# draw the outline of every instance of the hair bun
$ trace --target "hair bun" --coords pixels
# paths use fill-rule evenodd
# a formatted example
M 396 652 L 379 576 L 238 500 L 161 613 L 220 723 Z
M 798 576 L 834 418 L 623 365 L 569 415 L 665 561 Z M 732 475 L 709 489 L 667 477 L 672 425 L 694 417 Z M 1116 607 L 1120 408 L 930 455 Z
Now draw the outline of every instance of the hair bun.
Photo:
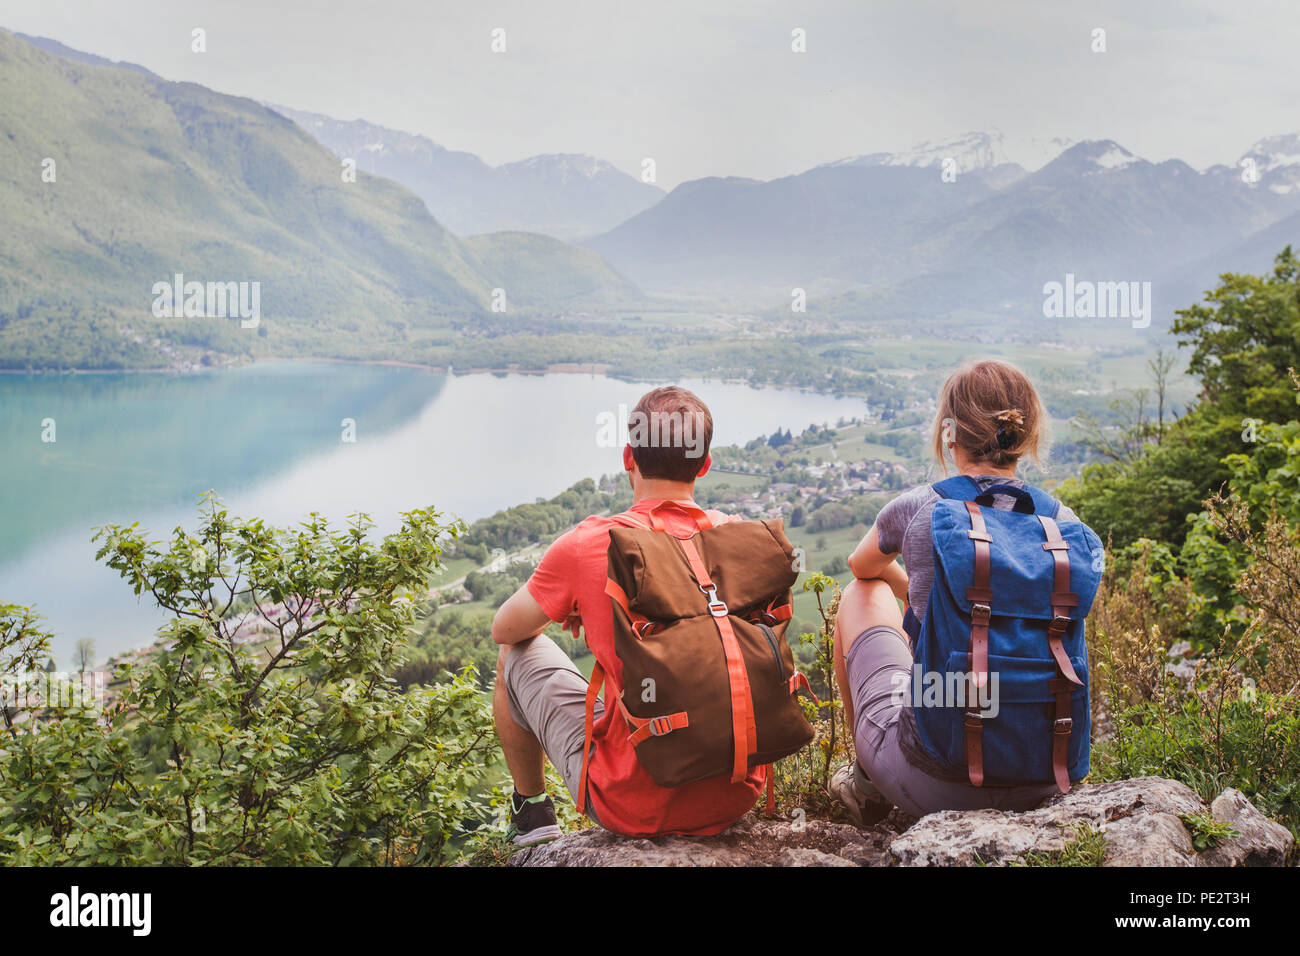
M 993 418 L 1000 423 L 1013 425 L 1016 427 L 1023 427 L 1025 423 L 1024 414 L 1018 409 L 1009 409 L 997 412 Z
M 1025 424 L 1023 413 L 1017 409 L 1008 409 L 997 412 L 994 417 L 997 422 L 996 441 L 999 448 L 1005 451 L 1014 448 L 1018 440 L 1018 434 Z

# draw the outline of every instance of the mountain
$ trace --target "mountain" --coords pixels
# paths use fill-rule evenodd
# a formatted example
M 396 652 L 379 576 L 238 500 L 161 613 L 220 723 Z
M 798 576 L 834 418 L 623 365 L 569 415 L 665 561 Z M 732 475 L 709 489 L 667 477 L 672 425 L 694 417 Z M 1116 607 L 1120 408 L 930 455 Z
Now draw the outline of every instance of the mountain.
M 1216 167 L 1200 172 L 1177 159 L 1153 164 L 1110 139 L 1075 143 L 1032 173 L 1013 161 L 1000 136 L 973 133 L 945 143 L 923 144 L 909 152 L 856 157 L 769 182 L 709 179 L 682 184 L 658 205 L 588 243 L 628 276 L 648 287 L 684 292 L 698 289 L 788 302 L 789 288 L 804 287 L 822 303 L 823 314 L 862 318 L 905 318 L 971 311 L 1041 320 L 1042 286 L 1070 274 L 1096 281 L 1152 281 L 1161 315 L 1187 304 L 1172 294 L 1187 266 L 1230 249 L 1300 210 L 1299 159 L 1296 137 L 1272 137 L 1251 148 L 1261 174 L 1258 184 L 1243 183 L 1239 169 Z M 958 174 L 950 183 L 941 175 L 945 158 L 953 158 Z
M 484 236 L 469 246 L 442 226 L 418 197 L 393 182 L 363 173 L 345 183 L 339 160 L 292 121 L 250 100 L 116 66 L 89 65 L 51 54 L 0 30 L 0 165 L 0 215 L 9 226 L 0 235 L 0 366 L 154 364 L 160 341 L 247 352 L 251 344 L 276 353 L 354 354 L 415 337 L 425 341 L 449 334 L 450 323 L 489 314 L 493 288 L 504 288 L 512 308 L 541 310 L 582 307 L 637 297 L 637 290 L 593 254 L 544 237 Z M 169 283 L 178 272 L 188 281 L 259 284 L 262 320 L 254 332 L 237 322 L 156 315 L 155 283 Z
M 1289 195 L 1300 192 L 1300 134 L 1285 134 L 1269 137 L 1258 141 L 1240 157 L 1233 171 L 1240 177 L 1246 170 L 1248 160 L 1258 175 L 1257 183 L 1260 187 L 1280 195 Z
M 1039 169 L 1074 144 L 1073 140 L 1061 137 L 1020 137 L 1010 141 L 997 129 L 986 131 L 969 131 L 948 140 L 922 142 L 908 150 L 894 153 L 881 152 L 846 158 L 826 165 L 877 165 L 929 167 L 941 166 L 946 159 L 953 159 L 958 172 L 970 172 L 1004 167 L 1021 171 Z
M 570 241 L 603 232 L 658 202 L 665 194 L 656 186 L 645 183 L 592 156 L 570 154 L 541 155 L 493 168 L 473 154 L 449 150 L 422 136 L 390 129 L 361 120 L 342 121 L 324 115 L 268 104 L 303 127 L 339 157 L 355 159 L 360 169 L 400 182 L 421 197 L 434 215 L 457 234 L 503 231 L 540 232 Z
M 845 159 L 826 165 L 887 166 L 910 166 L 926 168 L 942 165 L 945 161 L 952 160 L 956 170 L 962 172 L 993 168 L 1014 163 L 1006 153 L 1004 139 L 999 131 L 986 132 L 972 131 L 952 139 L 938 142 L 924 142 L 907 151 L 898 153 L 874 153 Z
M 158 78 L 156 74 L 141 65 L 125 61 L 116 61 L 90 53 L 73 49 L 58 41 L 51 38 L 30 36 L 22 33 L 14 33 L 13 35 L 47 52 L 63 58 L 89 65 L 100 66 L 108 66 L 130 70 L 149 77 Z
M 717 294 L 744 292 L 743 286 L 809 286 L 822 281 L 841 284 L 884 282 L 911 263 L 913 246 L 924 240 L 931 229 L 995 192 L 993 170 L 957 176 L 956 182 L 942 183 L 937 169 L 895 165 L 834 164 L 768 182 L 734 178 L 694 180 L 678 186 L 661 203 L 607 233 L 585 242 L 639 284 L 675 291 L 706 291 Z

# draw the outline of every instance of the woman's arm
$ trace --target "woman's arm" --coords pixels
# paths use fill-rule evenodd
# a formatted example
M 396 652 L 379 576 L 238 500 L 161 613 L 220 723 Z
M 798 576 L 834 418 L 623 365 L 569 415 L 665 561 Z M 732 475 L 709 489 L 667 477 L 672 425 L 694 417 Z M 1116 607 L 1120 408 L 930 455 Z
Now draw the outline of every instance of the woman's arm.
M 898 554 L 886 554 L 880 549 L 876 527 L 873 525 L 862 541 L 850 556 L 848 561 L 849 567 L 856 578 L 865 580 L 878 579 L 885 581 L 890 587 L 896 598 L 908 604 L 908 580 L 906 572 L 897 561 Z

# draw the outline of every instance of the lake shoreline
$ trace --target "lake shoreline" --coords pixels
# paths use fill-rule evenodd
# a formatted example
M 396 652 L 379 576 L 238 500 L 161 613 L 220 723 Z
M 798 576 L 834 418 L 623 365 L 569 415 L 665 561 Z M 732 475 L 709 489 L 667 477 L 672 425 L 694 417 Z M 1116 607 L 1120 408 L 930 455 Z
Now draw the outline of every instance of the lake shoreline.
M 216 488 L 233 514 L 255 516 L 276 527 L 296 527 L 307 512 L 318 511 L 338 527 L 353 513 L 369 513 L 381 535 L 397 528 L 402 511 L 430 505 L 471 522 L 516 505 L 561 494 L 576 482 L 620 471 L 620 450 L 603 437 L 601 419 L 633 405 L 648 388 L 582 364 L 554 373 L 447 374 L 406 362 L 335 362 L 267 360 L 205 375 L 104 374 L 0 377 L 7 419 L 0 423 L 0 450 L 7 458 L 6 495 L 0 525 L 0 598 L 42 610 L 55 637 L 56 656 L 66 661 L 76 639 L 94 635 L 101 656 L 149 644 L 161 622 L 151 601 L 142 601 L 94 556 L 90 527 L 138 522 L 152 540 L 194 522 L 194 494 Z M 707 401 L 717 417 L 716 445 L 743 445 L 757 437 L 866 416 L 866 402 L 802 390 L 686 378 L 680 381 Z M 58 419 L 57 443 L 41 442 L 44 419 Z
M 124 374 L 131 375 L 166 374 L 178 377 L 205 373 L 229 371 L 263 365 L 283 363 L 306 364 L 316 363 L 405 368 L 455 376 L 516 374 L 526 376 L 565 375 L 595 375 L 624 382 L 653 384 L 674 381 L 666 377 L 625 375 L 611 372 L 613 366 L 602 363 L 560 363 L 540 369 L 516 367 L 494 368 L 473 368 L 457 372 L 453 366 L 440 366 L 394 359 L 351 359 L 332 357 L 287 356 L 262 358 L 239 364 L 185 369 L 169 368 L 77 369 L 0 369 L 0 375 L 47 376 L 82 376 Z M 863 394 L 850 391 L 825 390 L 807 385 L 772 383 L 754 383 L 742 378 L 712 377 L 705 373 L 687 373 L 675 380 L 692 380 L 732 385 L 743 385 L 756 389 L 779 389 L 844 398 L 866 398 Z

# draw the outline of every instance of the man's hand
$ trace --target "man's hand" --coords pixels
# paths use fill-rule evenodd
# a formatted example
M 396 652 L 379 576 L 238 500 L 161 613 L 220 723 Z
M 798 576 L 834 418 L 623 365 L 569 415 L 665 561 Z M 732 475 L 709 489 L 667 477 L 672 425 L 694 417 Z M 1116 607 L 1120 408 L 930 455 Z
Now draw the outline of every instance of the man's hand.
M 492 627 L 492 638 L 498 645 L 513 645 L 538 635 L 552 622 L 524 584 L 501 605 L 494 617 Z

